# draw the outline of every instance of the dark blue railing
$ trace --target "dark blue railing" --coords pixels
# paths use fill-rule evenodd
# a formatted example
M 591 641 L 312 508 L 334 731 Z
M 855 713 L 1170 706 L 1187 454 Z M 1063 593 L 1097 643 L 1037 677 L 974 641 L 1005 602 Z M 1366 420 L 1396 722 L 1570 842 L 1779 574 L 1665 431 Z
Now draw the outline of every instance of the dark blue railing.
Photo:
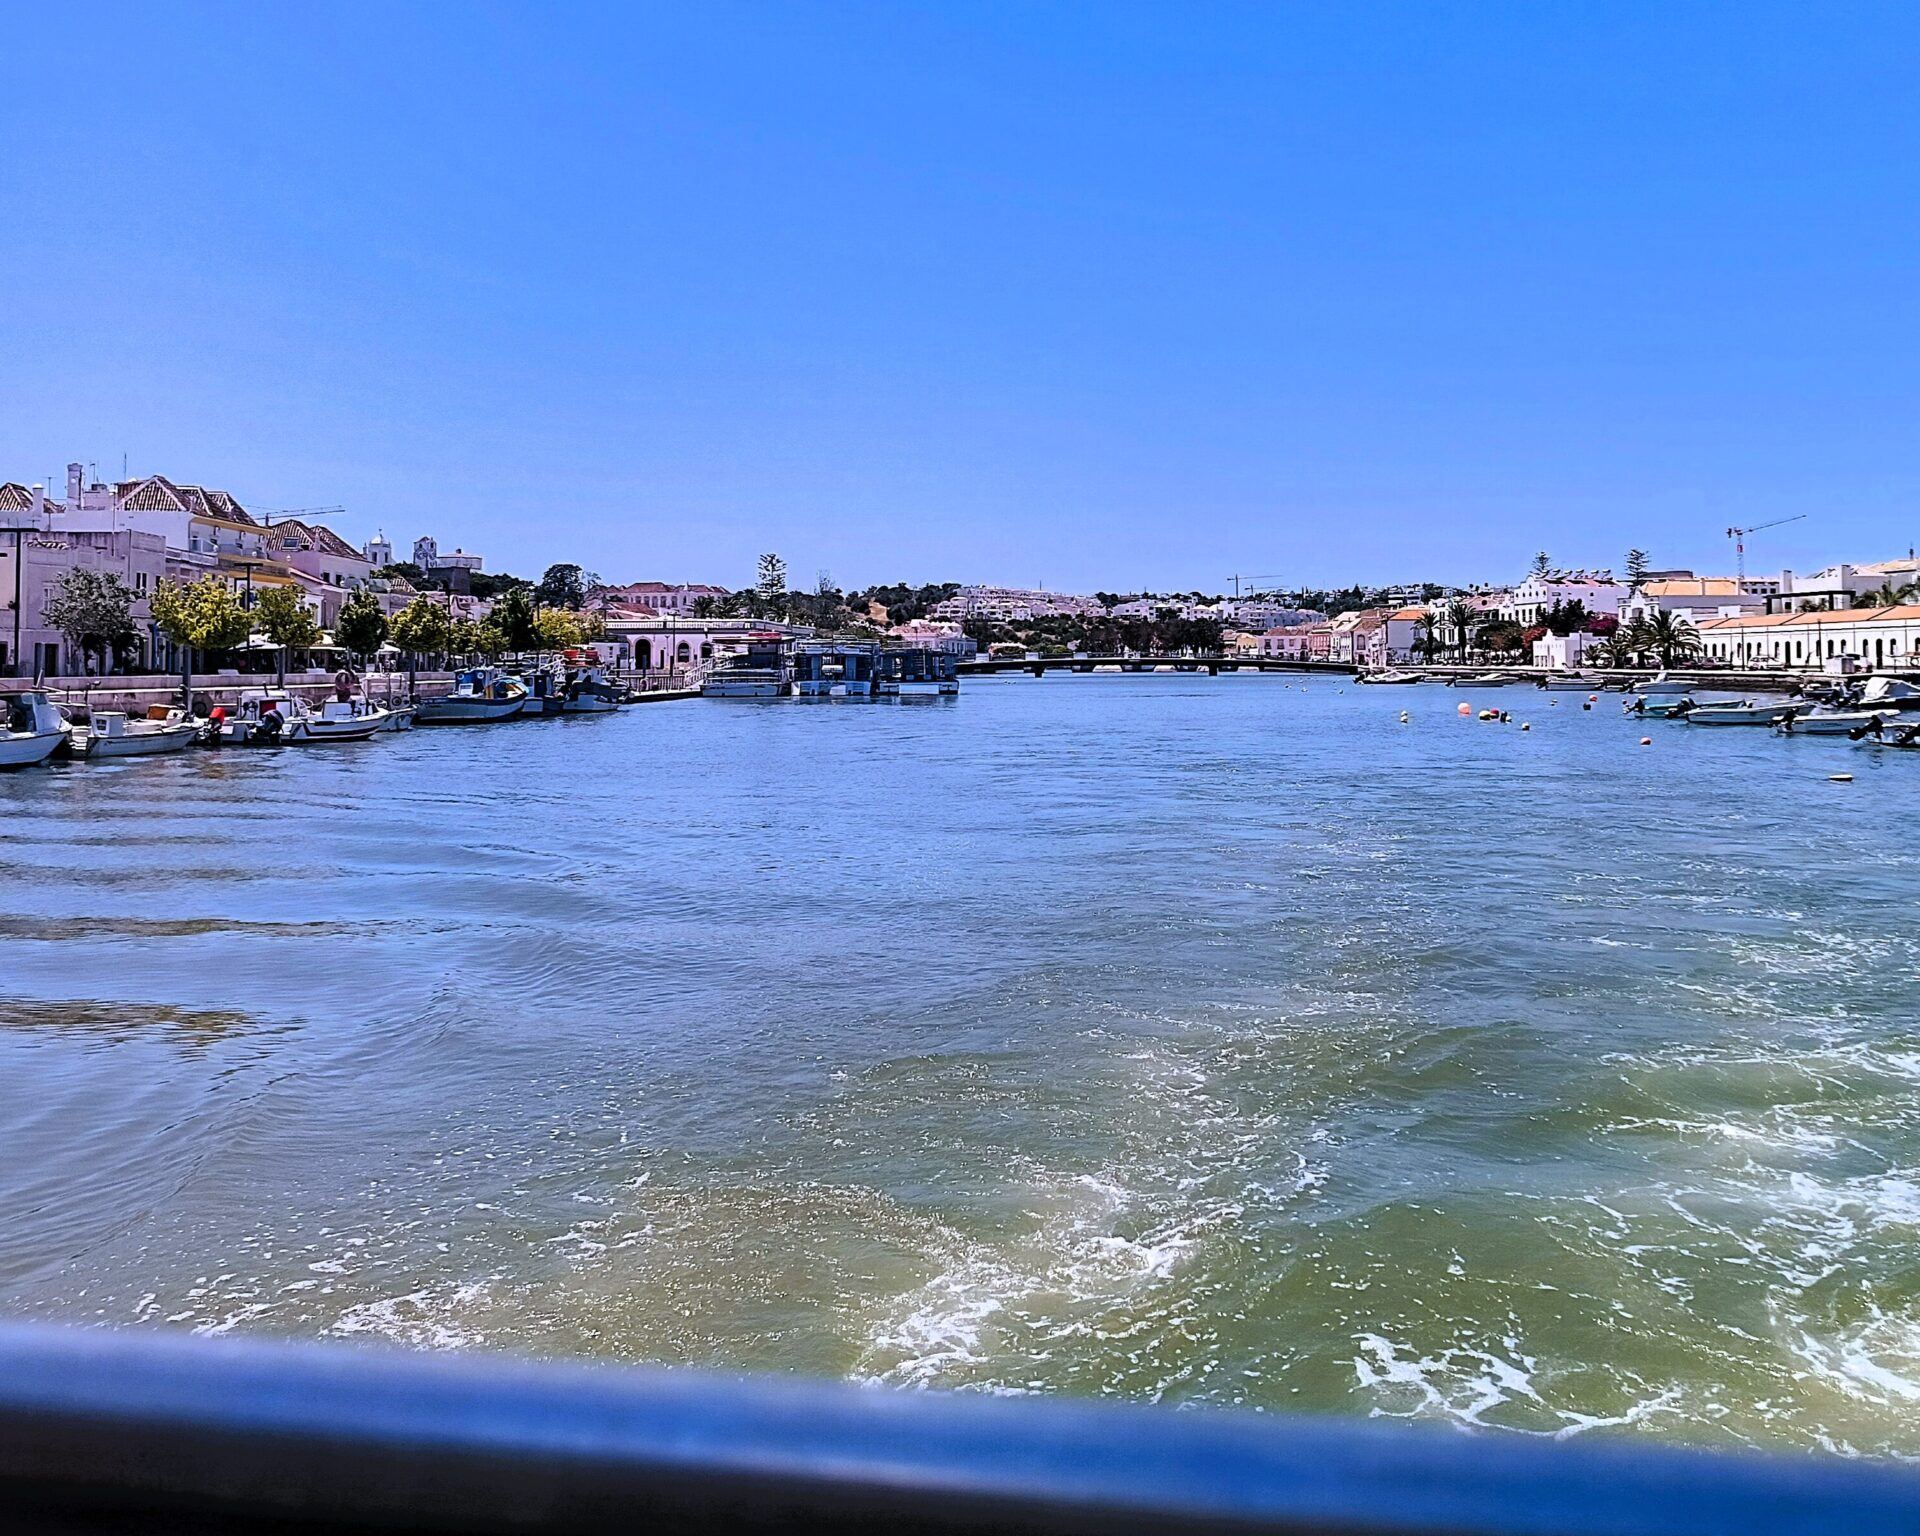
M 1507 1436 L 1223 1413 L 914 1393 L 658 1370 L 532 1365 L 492 1357 L 403 1355 L 337 1347 L 196 1340 L 160 1334 L 0 1327 L 0 1529 L 37 1531 L 375 1529 L 591 1531 L 1230 1531 L 1628 1536 L 1920 1531 L 1920 1476 L 1882 1465 L 1670 1451 L 1617 1442 L 1554 1445 Z

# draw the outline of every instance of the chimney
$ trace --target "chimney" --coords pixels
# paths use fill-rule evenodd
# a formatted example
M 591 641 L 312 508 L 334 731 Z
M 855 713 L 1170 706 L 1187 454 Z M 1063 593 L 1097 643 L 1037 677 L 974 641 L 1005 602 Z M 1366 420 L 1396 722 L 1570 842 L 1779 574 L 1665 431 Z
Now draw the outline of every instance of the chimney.
M 47 530 L 45 488 L 43 484 L 37 483 L 30 488 L 31 498 L 30 514 L 35 524 L 43 531 Z
M 80 463 L 72 462 L 67 465 L 67 501 L 69 510 L 79 511 L 83 484 L 83 467 Z

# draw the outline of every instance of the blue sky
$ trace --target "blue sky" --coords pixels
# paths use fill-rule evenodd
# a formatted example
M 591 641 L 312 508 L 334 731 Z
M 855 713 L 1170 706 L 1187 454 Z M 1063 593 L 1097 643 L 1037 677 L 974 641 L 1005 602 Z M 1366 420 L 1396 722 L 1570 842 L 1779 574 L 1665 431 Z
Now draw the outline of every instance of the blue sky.
M 0 480 L 56 476 L 70 456 L 224 486 L 259 508 L 344 504 L 346 534 L 432 532 L 522 573 L 573 558 L 611 578 L 749 582 L 757 551 L 782 552 L 797 582 L 974 579 L 1086 588 L 1225 588 L 1234 571 L 1304 582 L 1512 577 L 1538 547 L 1567 563 L 1616 563 L 1636 543 L 1664 564 L 1727 568 L 1726 524 L 1807 515 L 1751 542 L 1752 569 L 1883 557 L 1919 541 L 1920 10 L 1910 5 L 1178 5 L 58 6 L 15 3 L 0 15 L 15 82 L 0 107 Z

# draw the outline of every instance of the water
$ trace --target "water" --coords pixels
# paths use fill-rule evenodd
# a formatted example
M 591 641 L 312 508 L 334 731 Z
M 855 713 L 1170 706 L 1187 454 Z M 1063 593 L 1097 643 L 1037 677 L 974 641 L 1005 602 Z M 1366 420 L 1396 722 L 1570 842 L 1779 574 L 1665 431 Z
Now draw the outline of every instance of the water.
M 974 680 L 960 699 L 898 705 L 691 703 L 317 749 L 66 767 L 0 778 L 0 1311 L 88 1321 L 681 1361 L 919 1385 L 1390 1415 L 1556 1435 L 1600 1431 L 1907 1455 L 1920 1453 L 1920 1042 L 1914 756 L 1619 718 L 1614 699 L 1497 693 L 1533 730 L 1458 720 L 1454 691 L 1161 676 Z

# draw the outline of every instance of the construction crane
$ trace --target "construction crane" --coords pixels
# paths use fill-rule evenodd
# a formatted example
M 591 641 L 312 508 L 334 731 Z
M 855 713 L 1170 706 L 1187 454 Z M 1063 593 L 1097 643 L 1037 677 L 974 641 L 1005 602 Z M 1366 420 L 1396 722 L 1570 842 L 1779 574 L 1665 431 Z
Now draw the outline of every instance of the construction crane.
M 1270 573 L 1265 575 L 1246 575 L 1236 574 L 1228 577 L 1234 584 L 1234 597 L 1237 602 L 1241 595 L 1240 585 L 1242 581 L 1251 582 L 1274 580 L 1280 579 L 1279 573 Z
M 336 506 L 301 508 L 297 509 L 272 509 L 261 514 L 267 519 L 266 526 L 271 526 L 274 518 L 292 517 L 303 518 L 310 516 L 344 515 L 346 509 L 342 506 Z
M 1808 514 L 1797 514 L 1790 517 L 1779 519 L 1769 523 L 1745 528 L 1730 527 L 1726 530 L 1727 536 L 1736 543 L 1737 584 L 1744 590 L 1744 538 L 1751 533 L 1768 529 L 1805 518 Z

